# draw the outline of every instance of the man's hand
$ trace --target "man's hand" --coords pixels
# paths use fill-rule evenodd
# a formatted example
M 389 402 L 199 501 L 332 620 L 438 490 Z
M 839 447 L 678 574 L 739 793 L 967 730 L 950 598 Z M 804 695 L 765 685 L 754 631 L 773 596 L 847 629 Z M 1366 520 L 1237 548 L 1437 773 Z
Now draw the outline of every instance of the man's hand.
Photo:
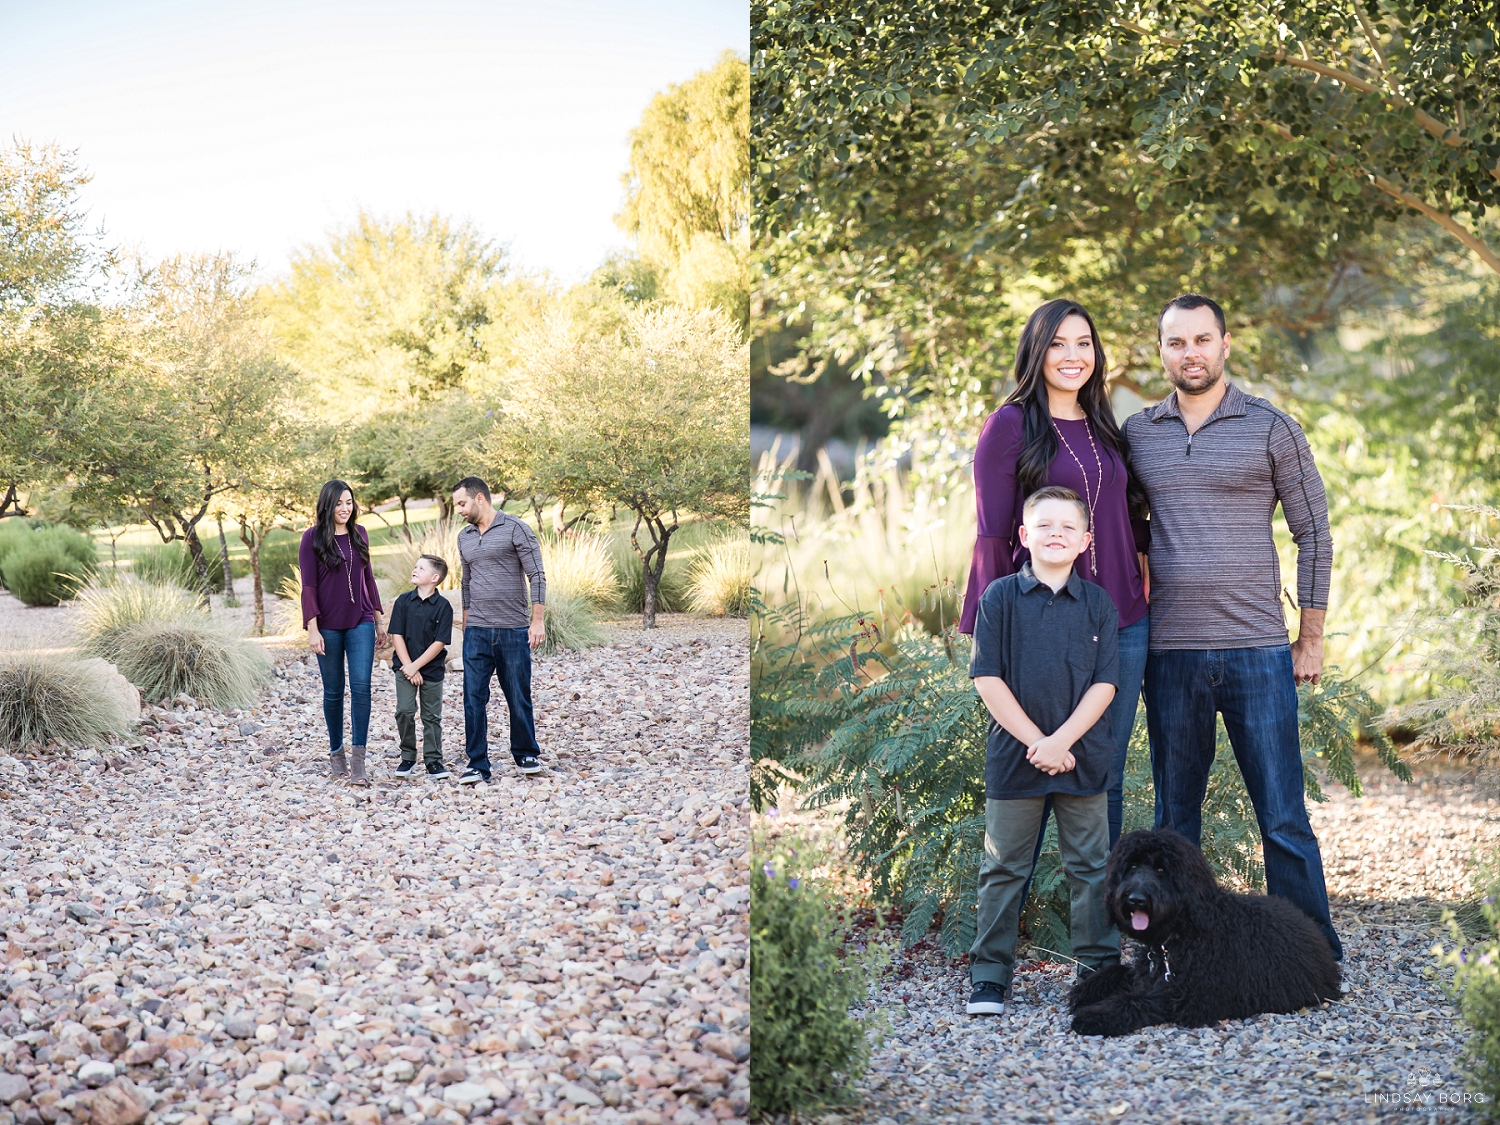
M 1324 657 L 1324 649 L 1322 637 L 1306 638 L 1299 636 L 1298 640 L 1291 644 L 1291 653 L 1293 660 L 1295 681 L 1299 684 L 1306 683 L 1319 684 Z
M 1298 639 L 1290 645 L 1294 669 L 1294 679 L 1297 684 L 1308 683 L 1319 684 L 1324 658 L 1323 633 L 1326 611 L 1308 608 L 1302 608 L 1301 613 Z
M 1068 745 L 1055 734 L 1044 737 L 1027 749 L 1027 759 L 1036 767 L 1051 775 L 1072 770 L 1076 763 Z
M 530 647 L 535 648 L 544 643 L 546 635 L 545 625 L 539 616 L 532 620 L 528 630 L 528 638 Z

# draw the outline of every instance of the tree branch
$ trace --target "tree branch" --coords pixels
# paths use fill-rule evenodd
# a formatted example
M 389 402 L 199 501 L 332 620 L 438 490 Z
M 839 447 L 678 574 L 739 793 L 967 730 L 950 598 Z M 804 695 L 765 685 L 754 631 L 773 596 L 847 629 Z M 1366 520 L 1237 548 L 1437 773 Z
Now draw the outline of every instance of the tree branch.
M 1435 223 L 1472 251 L 1496 274 L 1500 274 L 1500 256 L 1476 235 L 1465 228 L 1450 216 L 1416 196 L 1399 188 L 1384 177 L 1366 169 L 1372 183 L 1378 188 Z M 1293 140 L 1294 136 L 1290 128 L 1280 123 L 1263 121 L 1286 140 Z
M 1452 235 L 1473 252 L 1496 274 L 1500 274 L 1500 256 L 1483 241 L 1448 215 L 1430 205 L 1416 196 L 1402 190 L 1378 174 L 1372 174 L 1372 181 L 1375 186 L 1431 220 Z
M 1378 39 L 1361 8 L 1358 0 L 1354 0 L 1353 8 L 1369 46 L 1377 61 L 1380 70 L 1383 74 L 1387 68 L 1385 59 L 1378 43 Z

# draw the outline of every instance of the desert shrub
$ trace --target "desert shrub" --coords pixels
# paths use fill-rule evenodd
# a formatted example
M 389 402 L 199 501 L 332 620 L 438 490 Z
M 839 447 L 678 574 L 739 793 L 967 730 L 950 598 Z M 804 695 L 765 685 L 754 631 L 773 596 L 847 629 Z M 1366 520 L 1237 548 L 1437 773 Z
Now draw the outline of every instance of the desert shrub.
M 72 598 L 87 583 L 94 567 L 67 550 L 54 538 L 45 538 L 39 534 L 11 550 L 5 556 L 3 566 L 6 587 L 21 601 L 30 606 L 51 606 Z
M 596 609 L 613 610 L 619 608 L 620 586 L 606 541 L 592 534 L 571 532 L 559 537 L 546 539 L 541 543 L 549 602 L 558 593 L 580 598 Z
M 771 611 L 757 602 L 757 630 L 792 641 L 759 645 L 752 663 L 751 796 L 759 808 L 768 802 L 777 784 L 796 784 L 804 809 L 846 804 L 843 820 L 851 854 L 880 897 L 898 903 L 905 915 L 902 936 L 907 945 L 921 940 L 936 922 L 947 955 L 957 957 L 970 946 L 974 937 L 977 879 L 984 834 L 984 770 L 988 716 L 968 676 L 969 638 L 950 629 L 934 638 L 911 613 L 895 623 L 868 616 L 810 622 L 793 606 Z M 1353 760 L 1360 728 L 1370 734 L 1385 765 L 1402 778 L 1411 776 L 1374 721 L 1378 709 L 1367 695 L 1329 669 L 1318 688 L 1304 687 L 1298 695 L 1306 781 L 1311 799 L 1321 800 L 1320 776 L 1331 775 L 1357 795 L 1362 791 Z M 1232 886 L 1251 887 L 1260 883 L 1260 844 L 1254 813 L 1223 732 L 1203 808 L 1202 850 L 1220 878 Z M 1023 918 L 1037 946 L 1067 956 L 1068 892 L 1050 828 Z M 1150 823 L 1154 806 L 1143 716 L 1139 716 L 1126 776 L 1126 829 Z
M 1443 920 L 1448 924 L 1453 947 L 1434 946 L 1438 968 L 1452 968 L 1453 976 L 1446 985 L 1471 1033 L 1465 1044 L 1464 1068 L 1481 1114 L 1488 1120 L 1500 1120 L 1500 905 L 1496 905 L 1500 889 L 1500 853 L 1493 854 L 1474 872 L 1473 881 L 1479 898 L 1471 933 L 1466 933 L 1452 910 L 1444 911 Z
M 751 993 L 751 1113 L 765 1117 L 852 1101 L 853 1083 L 865 1069 L 879 1026 L 851 1015 L 850 1008 L 865 998 L 885 956 L 879 947 L 859 956 L 844 949 L 850 916 L 818 881 L 806 877 L 796 855 L 761 851 L 752 863 L 750 929 Z
M 169 702 L 182 692 L 213 707 L 237 707 L 249 703 L 270 677 L 271 661 L 264 651 L 233 634 L 213 620 L 146 621 L 121 631 L 113 640 L 114 662 L 122 674 L 139 689 L 147 702 Z
M 566 650 L 580 650 L 600 644 L 605 639 L 597 627 L 597 619 L 592 605 L 585 599 L 563 591 L 552 591 L 549 586 L 543 617 L 547 640 L 537 650 L 540 654 L 551 655 Z
M 611 558 L 619 586 L 619 608 L 628 613 L 642 613 L 644 604 L 644 581 L 643 564 L 630 543 L 628 534 L 618 533 L 610 541 Z M 683 565 L 668 556 L 657 591 L 657 611 L 667 613 L 683 612 L 687 607 L 687 585 Z
M 108 733 L 125 731 L 129 720 L 112 694 L 103 689 L 96 672 L 83 664 L 29 651 L 0 652 L 0 745 L 15 748 L 57 740 L 96 745 L 102 743 Z
M 380 574 L 391 582 L 398 593 L 413 588 L 410 576 L 419 556 L 425 554 L 443 558 L 450 568 L 439 589 L 459 589 L 461 584 L 461 562 L 458 551 L 457 536 L 461 525 L 452 521 L 439 520 L 429 525 L 422 535 L 408 542 L 403 538 L 396 538 L 396 550 L 379 557 Z
M 260 554 L 261 566 L 262 589 L 275 592 L 281 589 L 286 578 L 298 573 L 298 555 L 300 544 L 299 539 L 272 539 L 262 546 Z
M 195 591 L 200 589 L 191 554 L 181 540 L 168 543 L 148 547 L 138 554 L 132 564 L 131 573 L 139 580 L 156 585 L 172 585 Z M 216 544 L 203 543 L 210 591 L 222 594 L 224 590 L 222 554 Z M 231 557 L 231 572 L 234 577 L 243 577 L 249 570 L 248 559 Z
M 688 584 L 688 599 L 690 607 L 698 613 L 736 617 L 748 617 L 750 608 L 751 572 L 750 545 L 747 535 L 735 534 L 721 537 L 697 550 L 691 563 Z
M 3 568 L 5 556 L 14 548 L 32 542 L 38 530 L 47 526 L 40 521 L 11 516 L 0 520 L 0 584 L 3 584 Z
M 195 595 L 179 586 L 144 582 L 134 577 L 124 577 L 111 583 L 86 590 L 80 595 L 77 625 L 84 653 L 116 662 L 120 641 L 131 629 L 142 624 L 203 618 L 204 614 Z

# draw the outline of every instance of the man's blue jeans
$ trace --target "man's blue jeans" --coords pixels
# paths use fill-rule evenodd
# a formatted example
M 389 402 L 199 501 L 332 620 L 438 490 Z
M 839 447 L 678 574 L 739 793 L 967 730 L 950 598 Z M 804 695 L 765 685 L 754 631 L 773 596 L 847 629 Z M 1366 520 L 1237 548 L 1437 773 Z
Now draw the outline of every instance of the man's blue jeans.
M 1149 646 L 1150 624 L 1149 615 L 1118 632 L 1118 671 L 1120 684 L 1103 720 L 1109 723 L 1115 745 L 1115 756 L 1110 770 L 1107 797 L 1109 844 L 1111 850 L 1121 834 L 1123 815 L 1123 775 L 1138 708 Z M 1049 794 L 1045 802 L 1033 857 L 1033 870 L 1043 848 L 1048 819 L 1054 803 Z M 1029 894 L 1029 877 L 1020 900 L 1023 909 Z
M 347 658 L 350 700 L 352 746 L 366 747 L 371 703 L 371 684 L 375 643 L 375 626 L 373 622 L 364 622 L 344 630 L 320 629 L 326 651 L 317 657 L 323 685 L 323 706 L 330 744 L 330 755 L 343 749 L 343 706 L 345 687 L 345 662 Z
M 497 677 L 509 709 L 510 747 L 515 761 L 539 753 L 531 697 L 531 653 L 527 628 L 488 628 L 471 625 L 463 630 L 464 706 L 466 749 L 470 766 L 488 780 L 490 773 L 487 736 L 487 712 L 492 677 Z
M 1145 689 L 1159 827 L 1169 827 L 1201 845 L 1201 811 L 1216 745 L 1216 712 L 1221 715 L 1258 821 L 1263 844 L 1267 891 L 1293 902 L 1321 927 L 1336 957 L 1342 959 L 1342 947 L 1331 922 L 1320 851 L 1306 811 L 1293 662 L 1288 645 L 1260 648 L 1152 651 L 1147 662 Z

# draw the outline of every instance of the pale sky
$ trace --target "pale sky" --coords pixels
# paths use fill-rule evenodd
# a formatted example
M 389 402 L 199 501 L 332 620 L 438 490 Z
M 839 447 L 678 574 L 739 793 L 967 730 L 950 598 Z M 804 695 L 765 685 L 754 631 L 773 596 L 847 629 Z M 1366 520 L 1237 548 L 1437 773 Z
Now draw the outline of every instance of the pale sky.
M 233 251 L 256 259 L 265 278 L 283 270 L 291 250 L 349 222 L 361 206 L 381 216 L 437 210 L 469 221 L 510 248 L 518 264 L 576 281 L 627 240 L 611 220 L 622 202 L 629 134 L 653 93 L 715 63 L 725 49 L 748 53 L 749 0 L 577 0 L 398 2 L 394 0 L 0 0 L 0 145 L 18 137 L 71 147 L 94 177 L 83 200 L 112 244 L 138 248 L 152 258 L 179 251 Z

